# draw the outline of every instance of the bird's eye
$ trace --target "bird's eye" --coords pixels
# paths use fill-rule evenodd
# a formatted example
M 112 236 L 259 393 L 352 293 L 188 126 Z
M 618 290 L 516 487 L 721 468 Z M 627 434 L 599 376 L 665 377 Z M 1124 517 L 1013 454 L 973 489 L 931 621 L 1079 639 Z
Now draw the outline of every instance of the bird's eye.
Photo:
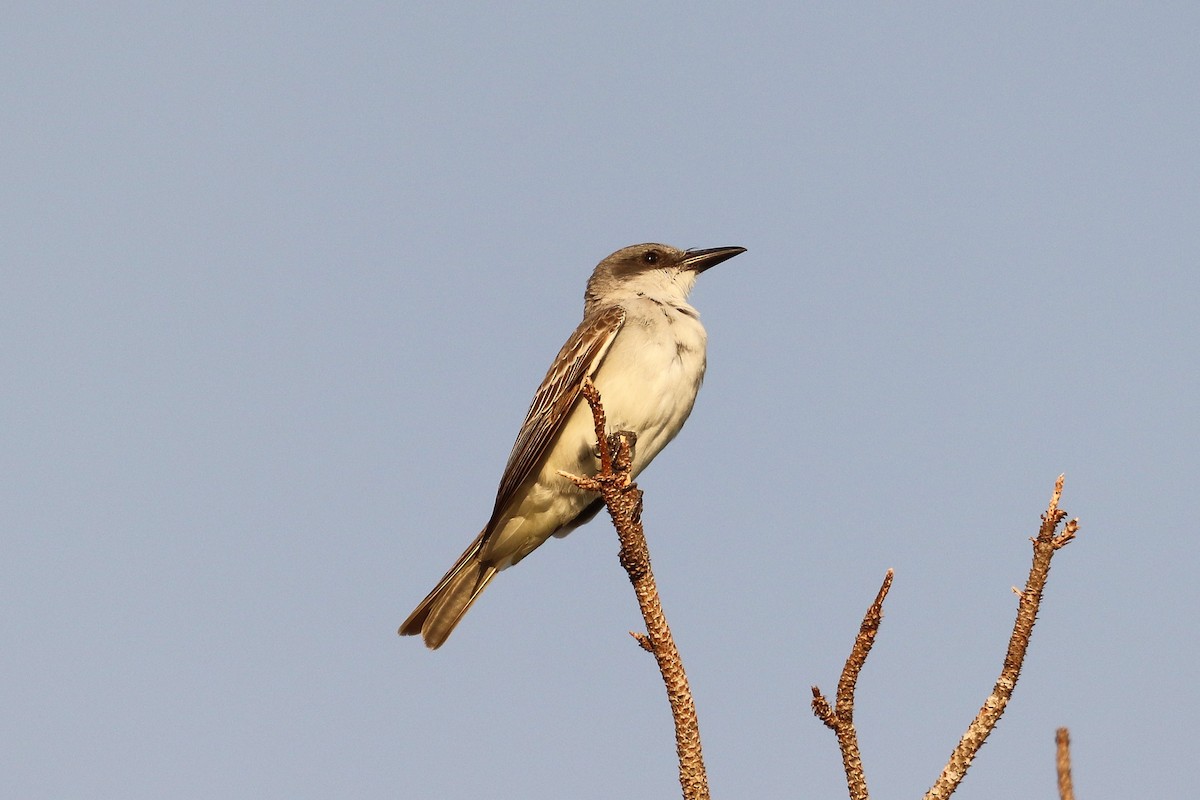
M 658 262 L 659 258 L 659 253 L 656 251 L 648 251 L 643 255 L 643 259 L 644 263 L 649 264 L 654 264 Z

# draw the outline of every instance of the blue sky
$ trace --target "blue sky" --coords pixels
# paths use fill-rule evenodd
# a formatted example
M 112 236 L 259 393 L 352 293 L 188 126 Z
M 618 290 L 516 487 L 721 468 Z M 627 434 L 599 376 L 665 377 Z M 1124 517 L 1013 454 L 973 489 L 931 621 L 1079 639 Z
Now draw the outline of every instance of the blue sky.
M 807 711 L 811 683 L 832 691 L 860 618 L 888 567 L 897 571 L 878 644 L 861 678 L 856 717 L 869 781 L 877 797 L 924 793 L 998 674 L 1038 521 L 1059 472 L 1068 475 L 1062 506 L 1083 523 L 1079 540 L 1058 555 L 1016 698 L 961 789 L 963 798 L 1052 794 L 1054 728 L 1070 726 L 1080 797 L 1186 795 L 1200 602 L 1196 587 L 1200 217 L 1200 12 L 1191 4 L 896 5 L 339 5 L 210 4 L 201 9 L 121 4 L 9 10 L 0 40 L 0 228 L 5 264 L 0 320 L 4 556 L 0 561 L 0 764 L 15 797 L 672 797 L 677 791 L 670 717 L 654 664 L 625 634 L 641 622 L 603 519 L 548 545 L 496 581 L 444 649 L 432 654 L 394 630 L 486 520 L 507 453 L 534 388 L 581 313 L 583 282 L 599 258 L 634 241 L 749 250 L 704 275 L 693 294 L 710 334 L 708 378 L 686 429 L 641 478 L 654 566 L 694 690 L 715 797 L 842 796 L 841 769 L 833 737 Z

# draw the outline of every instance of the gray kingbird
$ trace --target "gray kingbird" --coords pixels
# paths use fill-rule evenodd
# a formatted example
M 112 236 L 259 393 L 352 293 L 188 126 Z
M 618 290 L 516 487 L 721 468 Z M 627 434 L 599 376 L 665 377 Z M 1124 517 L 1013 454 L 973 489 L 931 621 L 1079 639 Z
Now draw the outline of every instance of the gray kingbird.
M 506 464 L 489 521 L 455 564 L 399 628 L 400 635 L 421 635 L 429 648 L 439 648 L 497 572 L 514 565 L 552 536 L 562 537 L 593 518 L 604 504 L 595 494 L 581 490 L 559 472 L 585 476 L 599 470 L 593 417 L 580 391 L 583 379 L 590 377 L 600 392 L 610 432 L 629 431 L 636 435 L 631 473 L 635 478 L 678 433 L 691 411 L 706 369 L 706 332 L 687 297 L 700 273 L 743 252 L 745 247 L 726 247 L 685 251 L 649 242 L 621 249 L 599 262 L 587 284 L 583 319 L 556 357 L 536 393 Z

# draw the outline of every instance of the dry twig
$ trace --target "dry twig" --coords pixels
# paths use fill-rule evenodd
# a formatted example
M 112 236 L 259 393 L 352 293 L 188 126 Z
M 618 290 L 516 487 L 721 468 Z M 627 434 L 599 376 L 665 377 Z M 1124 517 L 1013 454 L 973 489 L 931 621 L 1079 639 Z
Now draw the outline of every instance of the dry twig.
M 1042 516 L 1042 522 L 1038 536 L 1033 539 L 1033 561 L 1025 589 L 1017 592 L 1019 599 L 1017 615 L 1002 670 L 992 692 L 958 744 L 938 779 L 925 796 L 926 800 L 936 800 L 949 797 L 960 783 L 978 751 L 1001 717 L 1016 685 L 1048 576 L 1051 560 L 1055 552 L 1073 540 L 1079 527 L 1077 518 L 1068 522 L 1061 533 L 1057 533 L 1058 526 L 1068 514 L 1058 508 L 1065 476 L 1059 475 L 1047 510 Z
M 872 647 L 882 620 L 882 606 L 893 579 L 893 570 L 889 569 L 874 601 L 865 614 L 857 637 L 839 680 L 836 698 L 836 708 L 832 708 L 817 686 L 812 687 L 813 696 L 812 707 L 815 715 L 836 734 L 842 756 L 849 793 L 851 800 L 867 800 L 868 794 L 855 728 L 853 723 L 854 697 L 857 680 Z
M 1069 730 L 1064 727 L 1056 730 L 1056 758 L 1057 778 L 1060 800 L 1074 800 L 1074 796 L 1071 769 Z
M 646 634 L 632 633 L 638 644 L 655 656 L 667 690 L 675 725 L 680 780 L 685 800 L 706 800 L 710 797 L 702 755 L 696 712 L 685 672 L 661 606 L 649 559 L 649 555 L 641 520 L 642 494 L 630 477 L 633 444 L 624 432 L 606 436 L 607 425 L 599 393 L 591 381 L 585 378 L 581 390 L 592 410 L 600 455 L 601 468 L 599 473 L 590 478 L 564 474 L 581 488 L 601 495 L 616 527 L 620 541 L 620 561 L 634 587 L 646 626 Z

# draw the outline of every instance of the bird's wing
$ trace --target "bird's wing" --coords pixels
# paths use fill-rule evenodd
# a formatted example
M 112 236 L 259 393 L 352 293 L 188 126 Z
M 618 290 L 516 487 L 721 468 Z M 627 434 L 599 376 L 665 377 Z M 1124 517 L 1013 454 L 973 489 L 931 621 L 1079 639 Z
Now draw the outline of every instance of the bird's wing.
M 625 311 L 617 306 L 612 306 L 583 321 L 559 352 L 533 399 L 526 417 L 518 434 L 501 480 L 492 517 L 484 531 L 489 533 L 497 518 L 513 499 L 516 493 L 540 462 L 559 433 L 580 395 L 582 381 L 586 377 L 593 377 L 625 320 Z

